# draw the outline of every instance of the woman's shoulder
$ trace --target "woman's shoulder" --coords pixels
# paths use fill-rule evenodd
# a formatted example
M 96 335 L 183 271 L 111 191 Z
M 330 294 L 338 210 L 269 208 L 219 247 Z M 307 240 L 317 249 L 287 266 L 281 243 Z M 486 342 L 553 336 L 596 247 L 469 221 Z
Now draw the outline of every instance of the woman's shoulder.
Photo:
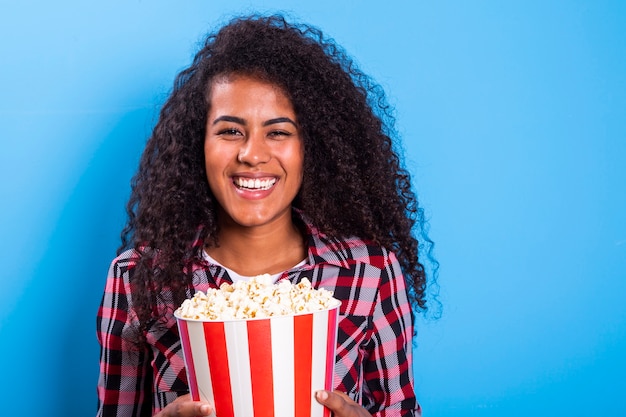
M 125 250 L 121 252 L 112 260 L 111 265 L 122 267 L 126 267 L 133 266 L 140 260 L 141 254 L 138 250 L 134 248 L 130 248 Z
M 342 267 L 348 267 L 353 264 L 358 263 L 367 264 L 383 270 L 391 263 L 397 260 L 395 255 L 384 247 L 372 241 L 354 236 L 344 237 L 332 237 L 319 233 L 312 233 L 310 236 L 310 251 L 312 255 L 326 262 L 336 264 Z
M 115 275 L 120 276 L 125 272 L 133 269 L 140 262 L 142 258 L 149 254 L 154 255 L 154 251 L 148 248 L 131 248 L 125 250 L 121 252 L 111 261 L 110 270 L 111 274 L 115 272 L 114 276 Z

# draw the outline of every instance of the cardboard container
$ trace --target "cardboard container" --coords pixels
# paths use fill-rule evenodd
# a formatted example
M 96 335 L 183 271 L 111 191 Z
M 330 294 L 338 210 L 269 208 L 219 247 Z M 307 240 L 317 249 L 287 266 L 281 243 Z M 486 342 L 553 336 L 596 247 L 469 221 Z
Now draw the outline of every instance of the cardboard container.
M 280 316 L 262 319 L 218 321 L 205 321 L 176 317 L 181 339 L 191 395 L 194 400 L 205 400 L 214 404 L 217 417 L 329 417 L 331 413 L 314 399 L 314 392 L 320 389 L 332 390 L 337 331 L 338 306 L 328 310 L 291 316 Z

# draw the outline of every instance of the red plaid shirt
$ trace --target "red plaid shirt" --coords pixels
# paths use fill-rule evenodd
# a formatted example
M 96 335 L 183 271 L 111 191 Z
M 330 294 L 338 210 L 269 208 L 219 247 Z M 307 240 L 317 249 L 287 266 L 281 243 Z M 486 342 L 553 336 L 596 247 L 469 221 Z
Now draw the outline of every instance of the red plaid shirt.
M 335 386 L 362 405 L 374 416 L 417 416 L 421 414 L 414 392 L 411 355 L 413 327 L 405 282 L 396 256 L 380 247 L 355 238 L 342 240 L 330 239 L 308 224 L 308 258 L 306 264 L 284 272 L 281 278 L 296 283 L 306 276 L 316 288 L 323 287 L 332 291 L 341 302 L 335 371 Z M 126 340 L 136 322 L 132 310 L 132 297 L 129 281 L 139 255 L 135 250 L 129 250 L 114 259 L 111 265 L 97 319 L 97 334 L 101 347 L 100 372 L 98 384 L 98 417 L 140 417 L 151 416 L 179 396 L 188 392 L 186 373 L 175 318 L 170 316 L 164 329 L 148 331 L 146 349 L 140 350 Z M 222 267 L 204 262 L 194 272 L 194 289 L 204 291 L 230 281 L 228 274 Z

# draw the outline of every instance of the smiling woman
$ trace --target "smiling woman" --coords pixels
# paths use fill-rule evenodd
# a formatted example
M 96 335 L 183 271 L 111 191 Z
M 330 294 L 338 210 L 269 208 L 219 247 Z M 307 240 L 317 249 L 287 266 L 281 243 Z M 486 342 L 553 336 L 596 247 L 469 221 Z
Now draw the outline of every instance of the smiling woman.
M 227 81 L 215 81 L 210 89 L 210 101 L 204 150 L 209 185 L 223 212 L 233 221 L 241 226 L 254 227 L 274 227 L 277 221 L 291 221 L 291 204 L 301 186 L 303 165 L 303 147 L 296 122 L 295 112 L 288 98 L 274 86 L 248 77 L 236 76 Z
M 220 219 L 219 246 L 209 246 L 205 249 L 217 261 L 248 277 L 265 273 L 275 274 L 286 270 L 306 258 L 305 244 L 299 231 L 292 223 L 291 206 L 301 186 L 303 173 L 303 145 L 296 122 L 296 116 L 290 101 L 278 87 L 246 76 L 232 76 L 223 80 L 219 79 L 213 82 L 209 94 L 210 100 L 204 149 L 207 177 L 210 188 L 218 204 L 218 215 Z M 262 237 L 251 242 L 249 236 L 253 234 Z M 255 256 L 244 256 L 252 252 Z
M 288 23 L 281 16 L 237 18 L 208 38 L 191 65 L 179 75 L 142 156 L 128 205 L 128 219 L 118 257 L 112 262 L 98 318 L 101 361 L 98 416 L 191 416 L 212 414 L 214 405 L 190 396 L 173 309 L 196 292 L 265 274 L 296 284 L 308 279 L 314 288 L 327 288 L 340 301 L 333 391 L 320 390 L 315 398 L 337 416 L 415 416 L 422 412 L 414 393 L 412 359 L 413 315 L 426 309 L 426 275 L 424 265 L 430 242 L 423 232 L 422 217 L 406 171 L 401 166 L 393 144 L 394 127 L 382 91 L 360 72 L 336 44 L 326 40 L 316 28 Z

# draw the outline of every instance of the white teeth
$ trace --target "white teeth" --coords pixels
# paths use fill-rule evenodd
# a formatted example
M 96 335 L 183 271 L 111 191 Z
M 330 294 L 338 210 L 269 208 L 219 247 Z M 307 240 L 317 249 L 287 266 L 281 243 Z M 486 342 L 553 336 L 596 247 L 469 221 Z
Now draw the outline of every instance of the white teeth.
M 266 190 L 270 188 L 275 184 L 276 180 L 275 178 L 267 179 L 246 179 L 241 177 L 237 177 L 235 181 L 237 186 L 241 188 L 244 188 L 252 190 Z

